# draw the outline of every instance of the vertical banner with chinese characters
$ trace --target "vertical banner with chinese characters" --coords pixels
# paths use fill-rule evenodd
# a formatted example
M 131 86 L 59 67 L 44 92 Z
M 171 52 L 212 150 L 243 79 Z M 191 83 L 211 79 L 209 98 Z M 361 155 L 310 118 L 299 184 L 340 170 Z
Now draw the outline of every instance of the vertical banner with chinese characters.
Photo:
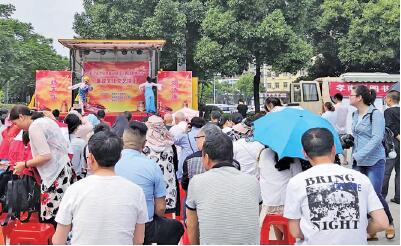
M 181 109 L 185 106 L 190 107 L 192 106 L 192 71 L 159 71 L 157 79 L 158 79 L 158 84 L 161 84 L 161 89 L 158 93 L 157 102 L 158 100 L 158 109 L 170 108 L 174 111 Z
M 138 111 L 139 106 L 144 103 L 144 93 L 139 90 L 139 84 L 144 83 L 149 73 L 149 61 L 138 61 L 136 62 L 88 62 L 84 63 L 84 67 L 85 75 L 89 76 L 89 83 L 92 88 L 88 95 L 88 110 L 90 111 L 92 107 L 99 109 L 105 109 L 109 112 Z
M 71 71 L 58 71 L 40 70 L 36 71 L 35 106 L 40 110 L 52 110 L 57 109 L 62 112 L 66 112 L 71 107 L 71 103 L 72 99 L 71 90 L 67 88 L 71 85 Z
M 329 88 L 330 96 L 334 96 L 335 94 L 340 93 L 344 96 L 348 97 L 351 93 L 352 87 L 360 85 L 364 85 L 368 87 L 369 89 L 373 89 L 377 92 L 377 97 L 385 97 L 387 91 L 396 83 L 390 82 L 380 82 L 374 83 L 370 82 L 366 83 L 359 83 L 339 82 L 329 82 Z

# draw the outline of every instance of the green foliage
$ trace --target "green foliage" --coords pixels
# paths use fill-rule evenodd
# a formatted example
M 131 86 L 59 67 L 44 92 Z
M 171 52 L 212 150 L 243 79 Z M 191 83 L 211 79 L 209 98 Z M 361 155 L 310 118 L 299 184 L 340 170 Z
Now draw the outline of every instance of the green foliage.
M 11 4 L 0 4 L 0 18 L 10 18 L 12 14 L 15 10 L 15 6 L 14 6 Z
M 396 63 L 400 58 L 400 51 L 399 47 L 400 39 L 399 27 L 400 21 L 400 5 L 399 1 L 385 0 L 380 0 L 375 3 L 371 2 L 365 5 L 361 16 L 351 21 L 347 35 L 339 40 L 340 47 L 339 56 L 342 62 L 352 67 L 363 67 L 367 65 L 367 70 L 378 71 L 398 72 L 399 64 L 397 69 Z
M 104 39 L 165 39 L 167 42 L 163 50 L 163 57 L 161 60 L 161 68 L 165 70 L 176 70 L 177 56 L 180 52 L 185 54 L 187 26 L 187 18 L 183 11 L 183 7 L 178 1 L 168 0 L 151 0 L 147 1 L 139 0 L 92 1 L 86 0 L 84 3 L 84 13 L 76 14 L 73 26 L 75 31 L 81 38 Z M 198 18 L 194 12 L 198 9 L 199 1 L 191 1 L 191 4 L 186 5 L 193 17 Z
M 276 71 L 293 72 L 305 66 L 306 62 L 312 57 L 312 47 L 305 38 L 294 30 L 292 25 L 305 18 L 304 16 L 307 12 L 304 8 L 311 4 L 310 0 L 300 1 L 294 6 L 292 2 L 289 9 L 287 1 L 266 1 L 258 0 L 244 1 L 240 0 L 222 1 L 208 1 L 209 8 L 201 25 L 203 36 L 196 47 L 195 60 L 203 70 L 213 73 L 219 73 L 223 75 L 230 75 L 241 74 L 247 67 L 249 63 L 257 64 L 256 75 L 253 80 L 256 107 L 258 111 L 258 101 L 260 78 L 260 65 L 264 63 L 272 65 Z M 295 9 L 304 13 L 295 15 Z
M 242 75 L 241 75 L 235 86 L 240 92 L 242 96 L 243 94 L 243 99 L 249 104 L 253 94 L 253 79 L 254 75 L 250 73 L 246 73 Z
M 400 68 L 399 61 L 399 41 L 400 5 L 399 1 L 387 0 L 333 0 L 329 1 L 323 1 L 317 9 L 317 22 L 311 23 L 315 26 L 310 29 L 309 35 L 312 37 L 316 52 L 314 53 L 322 55 L 316 61 L 315 65 L 309 69 L 309 73 L 312 78 L 327 76 L 337 76 L 342 73 L 350 71 L 358 71 L 362 72 L 377 71 L 393 73 L 398 73 Z
M 68 68 L 68 60 L 56 54 L 51 45 L 53 41 L 35 33 L 31 25 L 14 19 L 8 18 L 14 9 L 13 7 L 6 7 L 0 4 L 0 16 L 7 16 L 0 19 L 0 42 L 3 46 L 0 50 L 0 87 L 4 92 L 7 81 L 9 86 L 8 90 L 10 101 L 17 102 L 24 102 L 27 95 L 33 95 L 35 87 L 35 70 L 56 70 Z

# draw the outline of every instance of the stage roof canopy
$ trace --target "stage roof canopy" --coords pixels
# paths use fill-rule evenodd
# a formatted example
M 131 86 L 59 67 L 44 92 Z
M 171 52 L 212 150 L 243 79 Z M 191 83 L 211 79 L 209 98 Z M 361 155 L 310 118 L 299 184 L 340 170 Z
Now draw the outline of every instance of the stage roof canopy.
M 78 39 L 59 39 L 58 41 L 63 45 L 69 49 L 88 50 L 153 50 L 151 49 L 161 50 L 164 45 L 165 45 L 166 41 L 164 40 L 100 40 Z

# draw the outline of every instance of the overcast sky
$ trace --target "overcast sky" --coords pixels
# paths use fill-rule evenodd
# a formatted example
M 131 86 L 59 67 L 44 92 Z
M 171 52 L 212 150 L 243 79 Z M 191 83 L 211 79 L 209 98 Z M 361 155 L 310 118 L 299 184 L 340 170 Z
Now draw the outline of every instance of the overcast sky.
M 23 22 L 28 22 L 32 24 L 35 32 L 40 34 L 48 38 L 53 38 L 53 45 L 58 54 L 68 57 L 69 53 L 69 50 L 60 44 L 57 40 L 61 38 L 72 38 L 76 35 L 72 28 L 74 16 L 75 12 L 83 12 L 82 0 L 0 0 L 0 3 L 5 4 L 12 4 L 17 8 L 12 17 Z

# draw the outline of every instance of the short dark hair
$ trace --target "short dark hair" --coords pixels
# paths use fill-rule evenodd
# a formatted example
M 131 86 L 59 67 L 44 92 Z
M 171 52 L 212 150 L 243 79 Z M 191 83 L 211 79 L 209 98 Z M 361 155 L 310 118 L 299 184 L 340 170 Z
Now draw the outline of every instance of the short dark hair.
M 236 124 L 240 123 L 243 119 L 243 118 L 242 114 L 241 114 L 237 112 L 232 114 L 231 115 L 231 121 L 235 124 Z
M 105 111 L 103 110 L 99 110 L 96 115 L 97 115 L 97 118 L 100 119 L 104 119 L 105 117 Z
M 56 118 L 58 118 L 60 114 L 60 111 L 58 109 L 54 109 L 52 112 L 53 116 Z
M 192 118 L 190 123 L 191 127 L 200 128 L 202 128 L 206 123 L 205 119 L 204 119 L 200 117 L 194 117 Z
M 233 162 L 233 143 L 230 137 L 223 133 L 224 132 L 220 132 L 213 135 L 208 136 L 205 140 L 204 144 L 203 145 L 202 153 L 203 155 L 208 154 L 209 158 L 213 161 L 218 162 L 227 161 L 231 163 Z
M 211 115 L 211 119 L 213 120 L 214 119 L 218 119 L 216 120 L 220 119 L 221 115 L 222 116 L 220 112 L 218 111 L 212 111 L 210 115 Z
M 361 96 L 364 104 L 369 106 L 370 105 L 374 104 L 376 97 L 376 92 L 374 89 L 370 89 L 366 86 L 364 85 L 361 85 L 351 88 L 356 91 L 355 92 L 357 96 Z
M 42 112 L 38 112 L 34 110 L 32 110 L 26 106 L 19 104 L 21 105 L 16 105 L 10 110 L 9 119 L 10 121 L 18 119 L 20 114 L 26 116 L 30 116 L 32 120 L 38 119 L 39 118 L 44 117 L 44 114 Z
M 94 134 L 95 134 L 102 131 L 109 131 L 111 130 L 110 126 L 105 123 L 101 122 L 95 126 L 93 130 Z
M 336 93 L 334 96 L 334 98 L 338 100 L 338 101 L 342 101 L 343 99 L 343 95 L 340 93 Z
M 390 91 L 387 95 L 387 97 L 391 98 L 395 103 L 399 103 L 400 99 L 400 92 L 393 90 L 394 91 Z
M 147 127 L 145 123 L 137 121 L 134 121 L 129 124 L 129 128 L 135 132 L 135 133 L 141 135 L 139 136 L 145 137 L 147 133 L 148 128 Z
M 303 148 L 308 157 L 313 158 L 321 156 L 326 156 L 331 154 L 332 147 L 334 146 L 334 138 L 332 133 L 326 128 L 313 128 L 308 130 L 303 134 L 303 135 L 301 140 Z
M 88 151 L 93 155 L 99 166 L 104 167 L 113 167 L 117 163 L 120 158 L 122 149 L 123 149 L 123 144 L 121 138 L 114 133 L 110 131 L 101 131 L 91 136 L 88 142 Z

